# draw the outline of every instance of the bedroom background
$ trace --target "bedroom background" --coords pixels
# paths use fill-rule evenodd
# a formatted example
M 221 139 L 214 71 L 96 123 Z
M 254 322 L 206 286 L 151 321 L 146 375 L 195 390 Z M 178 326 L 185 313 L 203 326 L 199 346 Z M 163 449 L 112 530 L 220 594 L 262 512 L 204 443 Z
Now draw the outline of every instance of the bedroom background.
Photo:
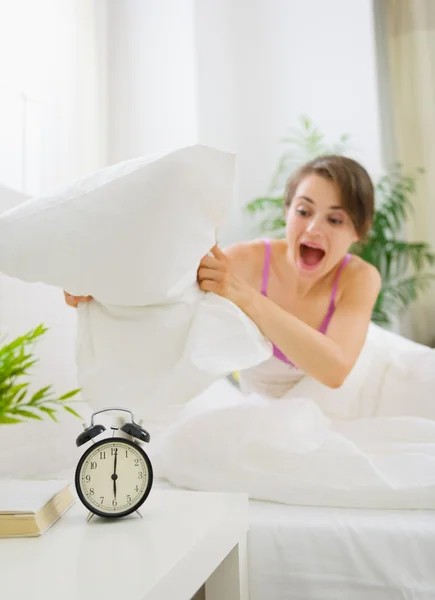
M 428 59 L 433 48 L 433 35 L 425 11 L 433 11 L 429 3 L 400 0 L 333 0 L 329 2 L 274 0 L 256 2 L 221 0 L 119 0 L 115 2 L 92 0 L 18 0 L 0 5 L 0 184 L 26 195 L 39 194 L 108 164 L 173 147 L 199 142 L 237 153 L 238 177 L 232 217 L 220 241 L 224 244 L 258 235 L 255 222 L 244 209 L 246 204 L 266 191 L 282 150 L 281 140 L 302 115 L 308 115 L 331 141 L 346 133 L 352 138 L 349 154 L 362 162 L 377 180 L 396 159 L 412 170 L 423 167 L 415 200 L 415 215 L 403 235 L 432 244 L 435 216 L 430 197 L 432 170 L 431 143 L 434 126 L 432 94 L 433 66 Z M 75 386 L 74 351 L 75 313 L 64 305 L 61 291 L 0 279 L 0 323 L 3 334 L 18 335 L 42 322 L 51 329 L 37 348 L 41 366 L 35 375 L 34 386 L 49 382 L 62 391 Z M 418 342 L 432 344 L 435 338 L 432 293 L 422 296 L 394 328 Z M 424 80 L 425 93 L 419 91 Z
M 109 164 L 173 147 L 199 142 L 237 153 L 239 164 L 232 216 L 220 240 L 222 245 L 258 235 L 257 222 L 244 206 L 269 192 L 270 181 L 284 149 L 281 141 L 305 114 L 324 134 L 327 145 L 349 134 L 349 154 L 362 162 L 377 182 L 395 161 L 401 161 L 407 174 L 422 168 L 412 200 L 415 213 L 401 232 L 404 240 L 425 242 L 435 249 L 434 156 L 435 1 L 427 0 L 132 0 L 0 0 L 0 208 L 52 189 Z M 351 598 L 360 599 L 435 598 L 434 560 L 434 511 L 416 509 L 433 505 L 433 351 L 376 329 L 363 351 L 361 363 L 341 389 L 322 389 L 307 377 L 297 393 L 316 398 L 315 408 L 296 402 L 296 408 L 277 401 L 266 414 L 240 411 L 238 421 L 229 409 L 216 419 L 212 407 L 239 401 L 238 389 L 223 379 L 211 394 L 209 420 L 186 419 L 187 429 L 176 427 L 165 443 L 163 472 L 173 486 L 199 481 L 199 489 L 245 486 L 251 491 L 249 542 L 251 600 Z M 0 344 L 43 323 L 49 330 L 34 350 L 39 362 L 31 377 L 32 390 L 51 384 L 59 396 L 76 387 L 75 346 L 77 312 L 66 306 L 61 290 L 44 285 L 23 283 L 0 274 Z M 0 426 L 1 477 L 69 477 L 82 451 L 74 446 L 81 422 L 64 411 L 59 425 L 50 420 Z M 420 297 L 394 325 L 394 330 L 424 344 L 435 345 L 434 289 Z M 299 463 L 298 443 L 322 442 L 326 426 L 323 414 L 343 421 L 319 463 L 314 452 Z M 342 454 L 336 438 L 342 435 L 354 454 Z M 196 398 L 188 407 L 193 417 L 205 407 Z M 0 352 L 0 399 L 2 357 Z

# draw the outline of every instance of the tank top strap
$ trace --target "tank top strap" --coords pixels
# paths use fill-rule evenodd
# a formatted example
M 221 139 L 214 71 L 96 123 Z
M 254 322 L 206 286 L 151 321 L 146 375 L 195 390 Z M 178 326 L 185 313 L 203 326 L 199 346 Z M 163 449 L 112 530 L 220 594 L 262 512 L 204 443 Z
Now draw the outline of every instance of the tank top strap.
M 262 282 L 261 293 L 267 297 L 267 291 L 269 276 L 270 265 L 271 253 L 271 243 L 269 239 L 266 238 L 263 240 L 265 247 L 264 263 L 263 267 Z
M 341 263 L 337 271 L 335 278 L 331 295 L 331 303 L 335 304 L 335 300 L 337 292 L 340 275 L 342 271 L 343 268 L 347 265 L 350 260 L 352 256 L 349 252 L 344 258 Z
M 347 265 L 350 260 L 352 256 L 349 252 L 344 258 L 341 263 L 339 267 L 334 281 L 333 288 L 331 294 L 330 301 L 327 313 L 319 329 L 319 332 L 325 334 L 335 310 L 335 300 L 337 292 L 339 279 L 342 269 Z

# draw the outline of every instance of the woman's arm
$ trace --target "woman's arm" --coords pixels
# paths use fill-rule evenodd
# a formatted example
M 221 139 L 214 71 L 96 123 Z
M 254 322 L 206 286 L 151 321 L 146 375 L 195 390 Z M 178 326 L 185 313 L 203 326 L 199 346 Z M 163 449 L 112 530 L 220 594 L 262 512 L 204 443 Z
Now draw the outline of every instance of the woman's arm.
M 205 259 L 205 265 L 198 272 L 201 289 L 212 291 L 227 298 L 237 304 L 256 324 L 265 336 L 275 344 L 293 362 L 301 369 L 322 383 L 333 388 L 340 387 L 353 367 L 364 344 L 373 308 L 380 290 L 381 280 L 378 272 L 373 266 L 364 263 L 347 272 L 342 295 L 329 325 L 327 335 L 320 333 L 283 309 L 254 289 L 234 274 L 230 259 L 218 249 L 213 249 L 214 259 Z
M 353 367 L 361 351 L 365 341 L 373 307 L 380 289 L 380 277 L 374 268 L 358 275 L 364 279 L 357 282 L 356 275 L 347 283 L 346 288 L 328 327 L 327 336 L 319 332 L 284 310 L 264 296 L 256 293 L 240 307 L 257 325 L 264 335 L 269 339 L 302 370 L 329 387 L 336 388 L 341 386 Z

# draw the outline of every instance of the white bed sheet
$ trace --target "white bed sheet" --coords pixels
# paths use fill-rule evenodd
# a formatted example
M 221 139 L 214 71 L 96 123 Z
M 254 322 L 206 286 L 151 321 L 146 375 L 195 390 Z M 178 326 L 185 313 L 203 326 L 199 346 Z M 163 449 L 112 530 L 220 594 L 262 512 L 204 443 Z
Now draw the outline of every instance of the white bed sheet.
M 293 506 L 254 501 L 251 505 L 249 544 L 251 600 L 433 600 L 435 596 L 435 511 L 349 509 Z
M 435 600 L 435 511 L 354 509 L 292 506 L 269 502 L 250 501 L 249 559 L 250 583 L 250 600 Z M 165 481 L 157 480 L 156 487 L 174 487 Z

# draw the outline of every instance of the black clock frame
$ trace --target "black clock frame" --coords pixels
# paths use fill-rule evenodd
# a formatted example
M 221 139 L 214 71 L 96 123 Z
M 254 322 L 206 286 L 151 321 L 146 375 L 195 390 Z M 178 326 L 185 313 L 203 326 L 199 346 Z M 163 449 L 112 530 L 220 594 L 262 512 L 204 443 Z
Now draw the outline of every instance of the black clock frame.
M 75 487 L 80 500 L 85 507 L 91 512 L 98 516 L 105 518 L 117 518 L 124 517 L 138 510 L 143 504 L 149 495 L 151 491 L 153 483 L 153 470 L 151 462 L 148 456 L 141 446 L 134 442 L 122 437 L 111 437 L 96 442 L 89 447 L 82 455 L 77 465 L 75 473 Z M 144 495 L 138 503 L 125 511 L 112 514 L 100 511 L 93 506 L 88 502 L 81 489 L 80 482 L 80 474 L 82 465 L 90 454 L 96 450 L 99 446 L 112 444 L 114 442 L 122 443 L 129 445 L 141 454 L 147 465 L 148 471 L 148 484 Z

